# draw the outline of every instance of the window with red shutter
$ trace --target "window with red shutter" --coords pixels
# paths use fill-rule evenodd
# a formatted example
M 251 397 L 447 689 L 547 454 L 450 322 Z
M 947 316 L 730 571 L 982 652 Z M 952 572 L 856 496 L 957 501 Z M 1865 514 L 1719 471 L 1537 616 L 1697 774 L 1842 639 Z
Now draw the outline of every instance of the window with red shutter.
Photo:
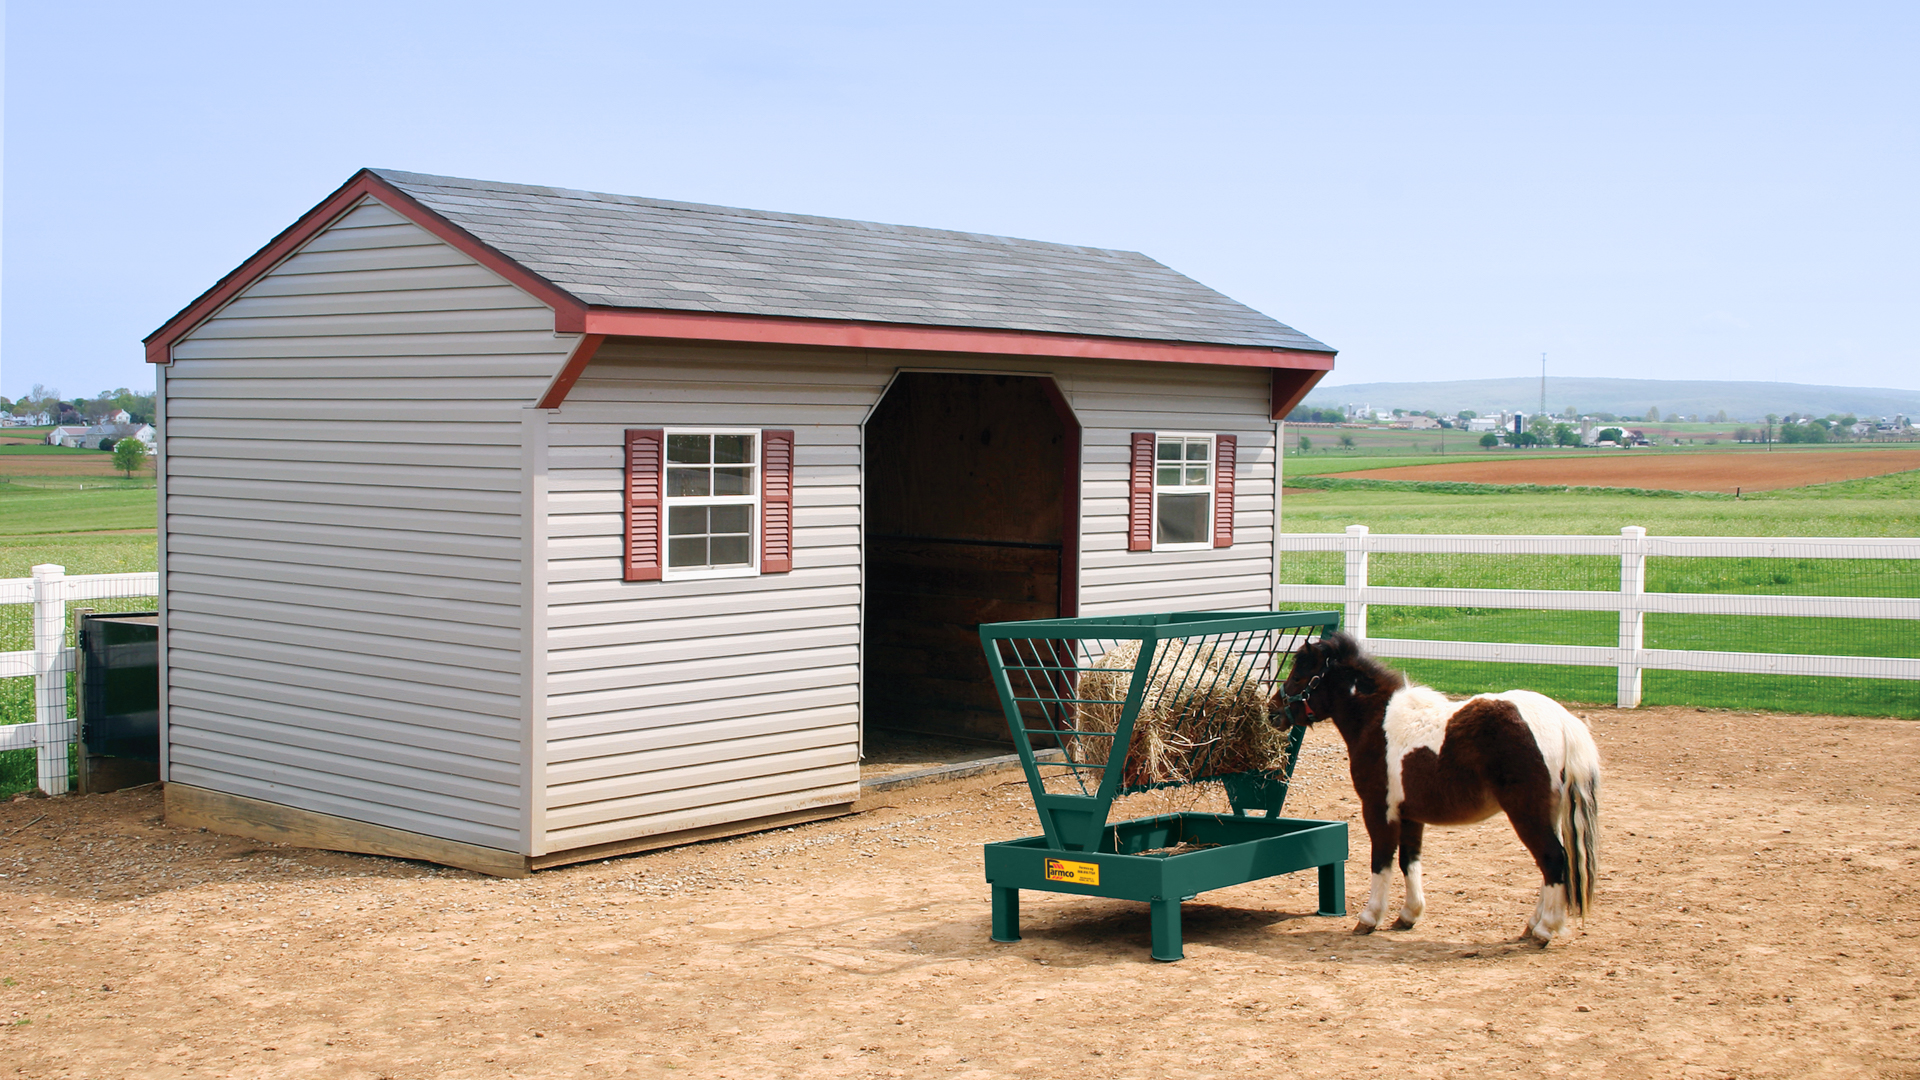
M 626 486 L 625 581 L 660 580 L 663 574 L 662 466 L 665 439 L 663 429 L 634 429 L 626 431 Z
M 630 430 L 626 434 L 626 581 L 641 581 L 736 577 L 791 571 L 793 556 L 793 432 L 788 430 L 667 428 Z
M 793 570 L 793 490 L 794 432 L 790 430 L 767 430 L 762 433 L 762 528 L 760 569 L 762 573 L 785 573 Z
M 1202 433 L 1162 432 L 1132 434 L 1130 445 L 1128 550 L 1196 550 L 1229 547 L 1233 544 L 1237 439 L 1234 435 Z

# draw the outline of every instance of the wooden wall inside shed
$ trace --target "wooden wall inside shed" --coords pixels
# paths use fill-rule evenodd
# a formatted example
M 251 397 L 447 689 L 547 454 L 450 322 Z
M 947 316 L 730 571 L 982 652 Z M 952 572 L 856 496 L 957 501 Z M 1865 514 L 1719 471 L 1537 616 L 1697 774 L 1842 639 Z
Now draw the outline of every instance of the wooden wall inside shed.
M 870 729 L 906 730 L 997 743 L 1011 743 L 976 633 L 979 623 L 1057 617 L 1062 557 L 1062 504 L 1067 432 L 1040 377 L 906 371 L 895 380 L 866 426 L 866 571 L 864 720 Z

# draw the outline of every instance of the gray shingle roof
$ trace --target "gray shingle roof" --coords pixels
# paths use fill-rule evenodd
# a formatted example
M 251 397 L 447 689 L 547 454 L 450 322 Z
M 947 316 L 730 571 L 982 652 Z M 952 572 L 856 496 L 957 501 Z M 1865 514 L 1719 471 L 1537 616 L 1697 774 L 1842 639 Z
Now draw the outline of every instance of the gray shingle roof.
M 589 305 L 998 329 L 1325 351 L 1332 348 L 1137 253 L 967 233 L 372 169 L 383 179 L 533 272 Z

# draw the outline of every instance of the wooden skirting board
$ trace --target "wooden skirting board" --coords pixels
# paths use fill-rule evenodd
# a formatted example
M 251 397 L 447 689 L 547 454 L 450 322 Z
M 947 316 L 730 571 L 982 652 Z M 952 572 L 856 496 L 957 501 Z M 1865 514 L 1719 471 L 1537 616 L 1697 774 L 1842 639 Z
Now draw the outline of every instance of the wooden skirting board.
M 167 824 L 287 845 L 425 861 L 499 877 L 525 877 L 535 870 L 777 828 L 851 813 L 853 803 L 815 807 L 788 813 L 602 844 L 531 857 L 522 854 L 436 838 L 417 833 L 177 783 L 166 783 L 164 790 Z
M 776 829 L 849 814 L 854 811 L 854 804 L 850 802 L 808 808 L 786 813 L 647 836 L 572 849 L 533 857 L 528 860 L 529 869 L 538 870 L 575 863 L 610 858 L 652 850 Z
M 417 833 L 177 783 L 167 783 L 164 789 L 167 824 L 289 845 L 427 861 L 499 877 L 526 877 L 531 871 L 526 855 L 431 837 Z

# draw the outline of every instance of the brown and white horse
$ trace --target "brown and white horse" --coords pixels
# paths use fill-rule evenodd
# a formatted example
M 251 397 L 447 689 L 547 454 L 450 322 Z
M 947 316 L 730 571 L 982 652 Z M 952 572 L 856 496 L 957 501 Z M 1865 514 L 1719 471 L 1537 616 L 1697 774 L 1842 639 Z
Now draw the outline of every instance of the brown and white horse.
M 1405 901 L 1393 928 L 1411 928 L 1424 910 L 1420 855 L 1425 825 L 1470 825 L 1503 810 L 1544 875 L 1539 901 L 1524 935 L 1543 946 L 1564 931 L 1568 915 L 1582 916 L 1590 909 L 1597 862 L 1599 757 L 1586 724 L 1544 695 L 1519 690 L 1456 701 L 1414 683 L 1365 654 L 1350 635 L 1335 633 L 1301 647 L 1272 705 L 1282 727 L 1304 726 L 1329 718 L 1344 737 L 1371 847 L 1371 889 L 1354 932 L 1371 933 L 1383 919 L 1396 848 L 1405 885 Z

